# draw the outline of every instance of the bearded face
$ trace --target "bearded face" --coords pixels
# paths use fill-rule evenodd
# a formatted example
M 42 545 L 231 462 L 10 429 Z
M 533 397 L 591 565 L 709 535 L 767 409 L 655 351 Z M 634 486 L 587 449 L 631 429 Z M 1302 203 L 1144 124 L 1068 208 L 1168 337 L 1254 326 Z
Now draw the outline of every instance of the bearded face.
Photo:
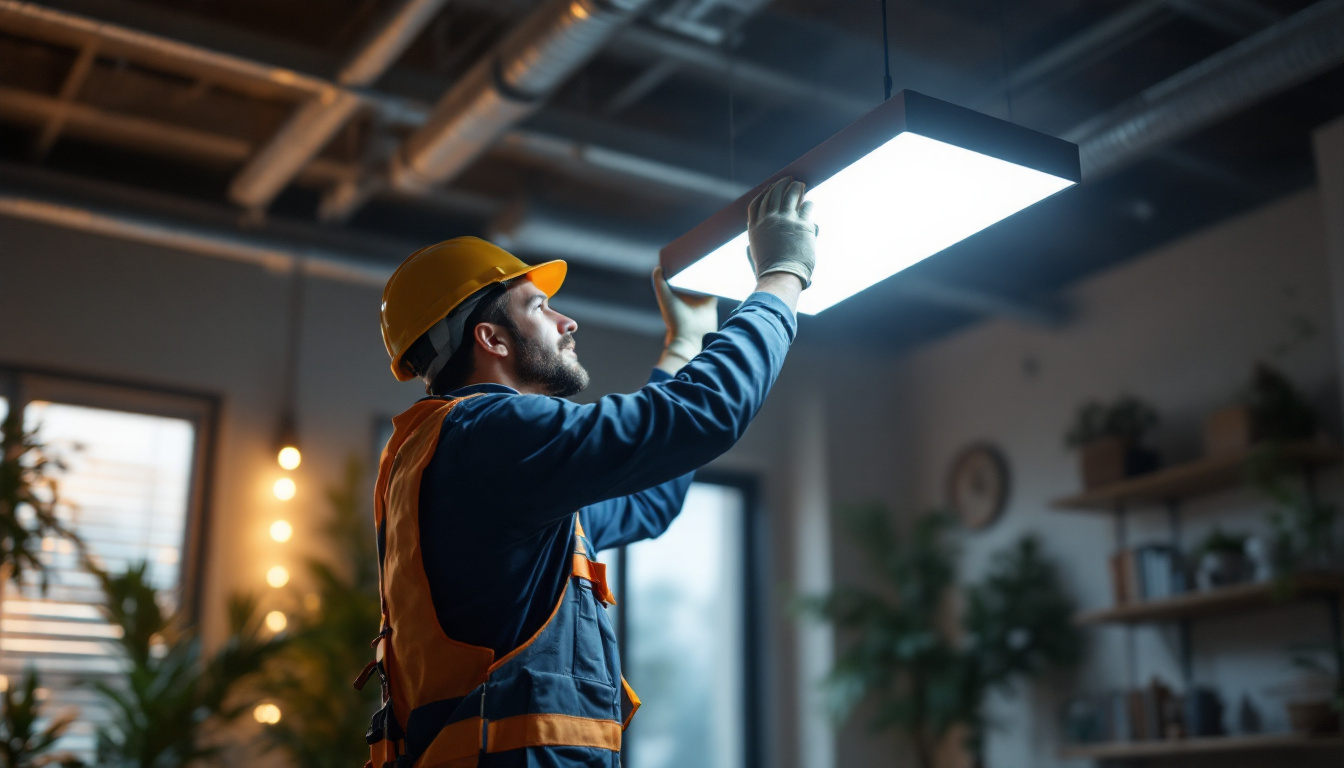
M 509 328 L 515 340 L 516 352 L 515 373 L 522 383 L 535 386 L 553 397 L 569 397 L 582 391 L 589 385 L 590 375 L 577 359 L 575 338 L 572 332 L 563 334 L 557 344 L 551 345 L 527 334 L 520 328 Z

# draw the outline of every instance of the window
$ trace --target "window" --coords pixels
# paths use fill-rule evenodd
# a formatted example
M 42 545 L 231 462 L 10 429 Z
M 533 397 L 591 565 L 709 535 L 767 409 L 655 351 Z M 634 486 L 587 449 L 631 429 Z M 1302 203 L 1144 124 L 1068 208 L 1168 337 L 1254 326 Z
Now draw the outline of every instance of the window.
M 31 373 L 0 370 L 0 380 L 10 397 L 0 398 L 0 417 L 11 407 L 22 407 L 25 429 L 39 428 L 39 440 L 66 465 L 58 477 L 64 506 L 62 517 L 104 567 L 117 572 L 136 559 L 149 561 L 151 577 L 166 601 L 192 610 L 199 558 L 192 556 L 202 516 L 204 449 L 215 406 L 212 399 Z M 43 593 L 36 578 L 27 578 L 20 588 L 7 587 L 0 620 L 0 672 L 9 680 L 18 680 L 29 666 L 39 671 L 49 713 L 77 707 L 81 715 L 58 747 L 91 758 L 96 728 L 106 718 L 86 683 L 117 674 L 121 665 L 109 643 L 118 630 L 104 622 L 97 607 L 102 598 L 95 579 L 81 568 L 71 543 L 52 539 L 43 542 L 43 558 L 49 570 L 49 587 Z
M 663 536 L 626 547 L 619 558 L 616 618 L 621 640 L 624 673 L 645 702 L 627 734 L 622 764 L 630 768 L 739 768 L 756 764 L 752 697 L 755 676 L 753 575 L 751 485 L 738 481 L 693 483 L 680 516 Z

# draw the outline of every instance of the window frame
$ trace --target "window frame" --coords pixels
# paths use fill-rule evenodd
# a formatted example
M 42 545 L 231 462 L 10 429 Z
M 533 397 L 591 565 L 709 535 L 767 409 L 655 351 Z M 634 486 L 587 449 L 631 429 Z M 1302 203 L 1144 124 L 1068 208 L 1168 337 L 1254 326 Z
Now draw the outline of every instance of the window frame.
M 8 401 L 10 409 L 22 411 L 31 401 L 42 400 L 71 405 L 187 420 L 194 428 L 193 458 L 178 577 L 179 611 L 190 627 L 199 624 L 202 611 L 202 598 L 208 555 L 205 540 L 211 518 L 219 420 L 222 398 L 216 394 L 146 382 L 35 366 L 0 363 L 0 396 Z
M 767 566 L 766 517 L 762 508 L 759 477 L 749 473 L 710 469 L 695 472 L 694 482 L 731 487 L 740 491 L 743 498 L 743 525 L 740 554 L 742 558 L 742 601 L 743 619 L 741 657 L 742 711 L 738 714 L 743 730 L 742 768 L 761 768 L 763 752 L 762 732 L 764 695 L 763 676 L 767 663 L 763 629 L 766 619 L 761 587 L 764 581 Z M 615 592 L 622 601 L 630 594 L 628 588 L 627 545 L 615 549 L 617 572 Z M 621 658 L 628 658 L 629 628 L 628 610 L 617 610 L 616 615 L 616 630 Z M 623 764 L 628 764 L 628 756 L 622 755 Z

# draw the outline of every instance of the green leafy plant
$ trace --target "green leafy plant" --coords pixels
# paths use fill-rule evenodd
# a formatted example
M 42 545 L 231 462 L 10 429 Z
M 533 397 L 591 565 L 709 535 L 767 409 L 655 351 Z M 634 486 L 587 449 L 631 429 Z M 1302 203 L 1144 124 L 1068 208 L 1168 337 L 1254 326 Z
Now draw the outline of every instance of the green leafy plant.
M 93 687 L 112 712 L 111 724 L 100 729 L 97 736 L 97 763 L 112 768 L 181 768 L 216 756 L 221 747 L 207 742 L 203 734 L 208 725 L 234 721 L 255 703 L 242 695 L 245 686 L 283 646 L 281 640 L 265 637 L 256 599 L 250 596 L 232 596 L 228 605 L 229 636 L 214 654 L 204 655 L 199 637 L 183 625 L 183 617 L 164 611 L 148 575 L 148 563 L 141 561 L 114 575 L 87 561 L 86 566 L 97 578 L 105 595 L 101 610 L 107 620 L 122 631 L 116 644 L 126 662 L 126 672 L 120 680 L 94 682 Z
M 356 459 L 348 461 L 343 484 L 326 492 L 333 513 L 323 533 L 329 544 L 323 549 L 333 555 L 329 560 L 311 560 L 306 564 L 316 592 L 318 609 L 299 616 L 293 626 L 285 653 L 260 685 L 278 703 L 285 715 L 280 722 L 265 731 L 267 739 L 303 768 L 348 768 L 354 754 L 367 753 L 363 735 L 379 702 L 379 687 L 375 678 L 362 692 L 355 691 L 350 681 L 371 657 L 369 642 L 380 623 L 380 611 L 376 551 L 361 481 L 365 471 Z
M 802 600 L 801 610 L 829 621 L 853 638 L 839 654 L 827 682 L 835 715 L 847 717 L 861 700 L 870 699 L 877 709 L 870 725 L 876 730 L 894 729 L 910 740 L 921 766 L 932 767 L 937 747 L 957 725 L 967 728 L 967 746 L 979 765 L 987 724 L 982 705 L 990 691 L 1010 692 L 1018 681 L 1078 662 L 1082 641 L 1071 620 L 1074 605 L 1064 592 L 1055 568 L 1033 537 L 1024 537 L 1008 549 L 995 554 L 984 580 L 966 589 L 966 605 L 958 632 L 947 601 L 955 584 L 957 551 L 945 541 L 951 518 L 937 512 L 918 517 L 907 535 L 898 534 L 880 507 L 865 507 L 845 514 L 853 539 L 863 548 L 881 588 L 839 587 L 829 595 Z
M 1284 374 L 1269 365 L 1261 363 L 1256 365 L 1249 390 L 1243 398 L 1244 404 L 1250 408 L 1254 433 L 1258 439 L 1287 441 L 1308 439 L 1316 434 L 1318 423 L 1315 411 Z
M 1135 397 L 1126 395 L 1109 404 L 1091 400 L 1079 407 L 1073 424 L 1065 435 L 1065 442 L 1068 447 L 1075 448 L 1106 438 L 1119 438 L 1136 445 L 1140 444 L 1151 429 L 1159 423 L 1158 413 L 1152 406 Z
M 1332 680 L 1334 687 L 1331 705 L 1333 710 L 1344 715 L 1344 676 L 1339 667 L 1340 662 L 1335 647 L 1329 644 L 1299 647 L 1294 650 L 1291 656 L 1292 665 L 1301 670 Z
M 50 751 L 76 718 L 77 714 L 73 709 L 46 720 L 42 727 L 37 727 L 44 719 L 43 706 L 38 697 L 39 679 L 34 669 L 26 670 L 21 686 L 6 688 L 2 697 L 3 711 L 0 715 L 0 768 L 39 768 L 50 765 L 59 765 L 71 768 L 79 767 L 83 763 L 70 753 Z
M 1231 533 L 1224 531 L 1220 526 L 1215 526 L 1196 549 L 1196 562 L 1203 554 L 1217 554 L 1240 555 L 1246 554 L 1246 546 L 1251 535 L 1244 533 Z
M 70 539 L 78 545 L 78 539 L 61 521 L 58 511 L 61 503 L 56 475 L 63 467 L 38 439 L 37 430 L 24 430 L 20 409 L 13 409 L 0 425 L 0 577 L 7 570 L 9 579 L 16 585 L 22 584 L 26 575 L 37 574 L 44 590 L 48 583 L 47 570 L 41 558 L 43 538 L 56 537 Z
M 1268 518 L 1271 526 L 1270 553 L 1275 572 L 1284 577 L 1305 570 L 1339 569 L 1341 546 L 1338 529 L 1339 509 L 1337 505 L 1316 501 L 1302 494 L 1268 512 Z

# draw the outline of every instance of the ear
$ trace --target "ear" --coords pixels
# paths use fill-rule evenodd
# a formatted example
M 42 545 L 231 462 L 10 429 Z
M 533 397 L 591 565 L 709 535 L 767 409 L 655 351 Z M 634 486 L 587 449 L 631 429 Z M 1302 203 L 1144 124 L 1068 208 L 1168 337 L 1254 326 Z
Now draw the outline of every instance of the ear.
M 478 348 L 486 354 L 501 359 L 507 357 L 510 352 L 511 340 L 503 326 L 492 323 L 478 323 L 473 330 L 473 341 Z

